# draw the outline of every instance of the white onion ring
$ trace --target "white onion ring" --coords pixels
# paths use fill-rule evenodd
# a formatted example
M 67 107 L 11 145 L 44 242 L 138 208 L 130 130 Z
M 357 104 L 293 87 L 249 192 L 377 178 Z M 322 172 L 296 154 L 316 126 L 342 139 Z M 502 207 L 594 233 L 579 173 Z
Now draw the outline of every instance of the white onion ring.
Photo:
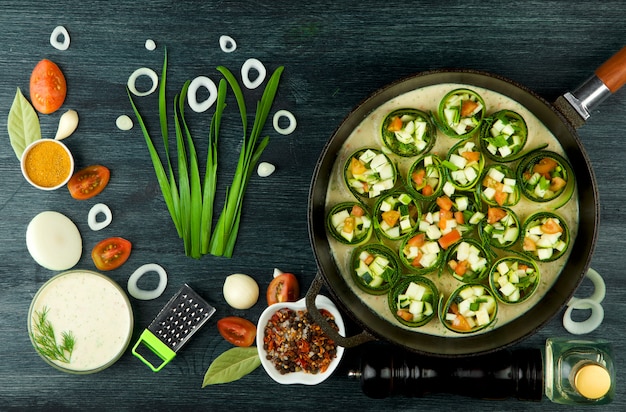
M 103 229 L 109 225 L 112 221 L 112 214 L 110 208 L 106 204 L 100 203 L 96 203 L 90 210 L 88 214 L 88 224 L 91 230 L 96 231 Z M 97 215 L 102 214 L 106 217 L 103 221 L 97 221 Z
M 158 83 L 158 77 L 155 71 L 151 69 L 146 67 L 142 67 L 134 71 L 131 75 L 128 80 L 127 85 L 130 91 L 137 96 L 146 96 L 152 93 L 156 90 Z M 149 77 L 152 82 L 152 86 L 149 90 L 144 92 L 139 92 L 136 88 L 135 83 L 138 77 L 145 75 Z
M 290 112 L 286 110 L 279 110 L 274 114 L 273 119 L 273 126 L 275 130 L 279 133 L 283 135 L 288 135 L 292 133 L 296 129 L 297 123 L 295 116 Z M 281 117 L 285 117 L 289 121 L 289 125 L 285 128 L 280 128 L 279 122 Z
M 223 35 L 219 37 L 219 42 L 221 50 L 226 53 L 230 53 L 235 51 L 237 47 L 235 40 L 231 37 L 227 35 Z
M 139 300 L 150 300 L 158 298 L 164 291 L 167 285 L 167 273 L 160 265 L 151 263 L 152 264 L 146 264 L 138 268 L 129 278 L 127 287 L 130 295 Z M 145 274 L 154 271 L 159 275 L 159 282 L 157 286 L 154 290 L 148 290 L 140 289 L 137 284 L 138 280 Z
M 563 321 L 563 325 L 568 332 L 577 335 L 589 333 L 596 329 L 602 322 L 604 318 L 604 311 L 599 302 L 589 299 L 580 299 L 575 302 L 570 304 L 564 314 Z M 572 319 L 571 314 L 574 309 L 591 309 L 591 314 L 589 318 L 581 322 L 577 322 Z
M 606 288 L 604 280 L 598 272 L 592 268 L 589 268 L 585 275 L 585 276 L 591 280 L 594 286 L 594 292 L 587 299 L 597 302 L 599 304 L 604 300 L 606 293 Z M 574 297 L 572 297 L 568 303 L 568 306 L 575 304 L 578 309 L 592 309 L 589 307 L 582 307 L 579 302 L 585 299 Z
M 210 78 L 203 76 L 197 76 L 190 84 L 188 88 L 188 93 L 187 97 L 189 106 L 195 112 L 200 113 L 209 109 L 216 101 L 218 91 L 216 85 Z M 197 102 L 197 90 L 201 87 L 205 87 L 209 92 L 208 98 L 202 102 Z
M 62 26 L 56 26 L 52 32 L 50 38 L 50 43 L 55 49 L 64 51 L 68 49 L 70 44 L 70 37 L 68 32 L 66 28 Z M 63 41 L 61 43 L 59 40 L 60 35 L 63 37 Z
M 266 70 L 263 64 L 259 60 L 254 58 L 250 58 L 243 63 L 241 70 L 241 74 L 242 80 L 245 86 L 249 89 L 254 89 L 260 85 L 261 85 L 265 78 L 266 74 Z M 250 80 L 249 75 L 251 69 L 255 69 L 258 73 L 258 77 L 253 81 Z

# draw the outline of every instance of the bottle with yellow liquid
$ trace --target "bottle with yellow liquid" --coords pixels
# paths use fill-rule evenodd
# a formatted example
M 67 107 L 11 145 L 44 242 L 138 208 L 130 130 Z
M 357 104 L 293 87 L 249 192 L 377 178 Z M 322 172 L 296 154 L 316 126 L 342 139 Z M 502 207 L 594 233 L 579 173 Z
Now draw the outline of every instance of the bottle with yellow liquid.
M 614 396 L 615 378 L 615 367 L 613 361 L 613 352 L 610 343 L 605 340 L 589 340 L 562 338 L 550 338 L 546 340 L 544 369 L 545 377 L 545 394 L 553 402 L 563 404 L 606 404 L 611 402 Z

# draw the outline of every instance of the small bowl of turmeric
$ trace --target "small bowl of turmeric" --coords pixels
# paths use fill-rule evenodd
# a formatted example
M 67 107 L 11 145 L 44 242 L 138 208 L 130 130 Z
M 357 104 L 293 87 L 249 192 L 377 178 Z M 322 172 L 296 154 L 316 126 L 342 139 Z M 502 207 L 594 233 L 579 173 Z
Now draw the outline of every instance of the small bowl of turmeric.
M 55 190 L 67 184 L 73 173 L 74 167 L 74 160 L 72 154 L 65 144 L 57 140 L 49 139 L 41 139 L 31 143 L 25 149 L 21 158 L 21 167 L 22 173 L 26 180 L 33 186 L 39 189 L 48 191 Z

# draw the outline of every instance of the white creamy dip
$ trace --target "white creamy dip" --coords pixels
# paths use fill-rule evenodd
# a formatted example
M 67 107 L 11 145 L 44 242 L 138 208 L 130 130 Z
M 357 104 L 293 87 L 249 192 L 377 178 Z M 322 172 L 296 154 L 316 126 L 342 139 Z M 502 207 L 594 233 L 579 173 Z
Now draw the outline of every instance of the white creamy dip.
M 45 360 L 64 371 L 75 373 L 90 373 L 99 371 L 113 364 L 123 353 L 129 343 L 133 328 L 133 315 L 129 300 L 119 286 L 106 276 L 90 271 L 74 270 L 57 275 L 44 284 L 35 296 L 29 310 L 29 332 L 33 341 L 38 314 L 47 309 L 47 319 L 53 327 L 56 339 L 59 344 L 62 340 L 62 333 L 70 331 L 76 340 L 69 362 L 48 359 L 44 356 Z
M 468 88 L 480 94 L 486 105 L 486 116 L 504 109 L 512 110 L 523 116 L 528 128 L 528 139 L 523 152 L 545 143 L 549 144 L 545 149 L 565 156 L 563 149 L 557 139 L 535 115 L 517 102 L 504 95 L 479 87 L 453 83 L 433 85 L 414 90 L 393 98 L 380 106 L 367 116 L 354 130 L 346 140 L 338 154 L 331 175 L 326 198 L 326 214 L 336 204 L 343 201 L 353 201 L 354 197 L 347 188 L 343 178 L 343 168 L 349 156 L 357 150 L 366 147 L 383 148 L 383 144 L 380 135 L 380 128 L 385 116 L 396 109 L 413 108 L 436 113 L 439 102 L 446 93 L 457 88 Z M 514 305 L 499 303 L 497 318 L 495 325 L 475 334 L 484 333 L 503 325 L 520 316 L 537 303 L 555 282 L 571 252 L 571 247 L 577 235 L 578 215 L 578 193 L 577 188 L 570 201 L 555 212 L 566 221 L 570 231 L 571 241 L 567 252 L 556 261 L 547 263 L 537 262 L 541 275 L 541 282 L 535 294 L 525 302 Z M 357 287 L 350 274 L 350 258 L 354 247 L 342 244 L 328 235 L 332 252 L 340 272 L 353 291 L 373 312 L 397 326 L 421 333 L 439 336 L 461 337 L 466 335 L 452 332 L 446 329 L 437 318 L 422 327 L 411 329 L 397 321 L 389 309 L 386 295 L 369 295 Z M 511 208 L 516 212 L 521 222 L 529 215 L 540 210 L 546 210 L 555 202 L 541 203 L 532 202 L 522 197 L 521 201 Z M 436 272 L 424 275 L 435 282 L 446 302 L 452 291 L 462 284 L 451 276 L 444 274 L 439 278 Z M 437 140 L 431 152 L 444 159 L 448 151 L 459 139 L 450 138 L 437 130 Z M 404 158 L 390 153 L 392 161 L 397 162 L 399 174 L 405 178 L 408 170 L 417 157 Z M 383 241 L 397 252 L 399 242 Z M 499 257 L 512 254 L 494 249 Z M 517 162 L 505 163 L 515 170 Z M 405 268 L 402 273 L 410 274 L 409 270 Z M 422 211 L 427 206 L 422 201 Z M 470 138 L 478 143 L 477 137 Z M 493 163 L 487 159 L 487 164 Z M 373 201 L 368 204 L 373 207 Z M 371 241 L 376 241 L 374 235 Z M 517 251 L 522 249 L 516 246 Z

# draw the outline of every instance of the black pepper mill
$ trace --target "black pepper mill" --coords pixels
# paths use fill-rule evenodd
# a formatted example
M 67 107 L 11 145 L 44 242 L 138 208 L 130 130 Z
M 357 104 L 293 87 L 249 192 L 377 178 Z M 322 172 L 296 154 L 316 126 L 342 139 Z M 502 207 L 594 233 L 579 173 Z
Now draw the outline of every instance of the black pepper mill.
M 394 396 L 419 397 L 432 393 L 451 393 L 475 398 L 500 400 L 512 397 L 522 400 L 541 401 L 543 393 L 543 367 L 541 349 L 525 349 L 505 350 L 475 357 L 449 358 L 432 357 L 413 353 L 394 348 L 374 346 L 365 350 L 360 360 L 360 370 L 350 372 L 352 376 L 359 377 L 362 391 L 369 397 L 378 399 Z

